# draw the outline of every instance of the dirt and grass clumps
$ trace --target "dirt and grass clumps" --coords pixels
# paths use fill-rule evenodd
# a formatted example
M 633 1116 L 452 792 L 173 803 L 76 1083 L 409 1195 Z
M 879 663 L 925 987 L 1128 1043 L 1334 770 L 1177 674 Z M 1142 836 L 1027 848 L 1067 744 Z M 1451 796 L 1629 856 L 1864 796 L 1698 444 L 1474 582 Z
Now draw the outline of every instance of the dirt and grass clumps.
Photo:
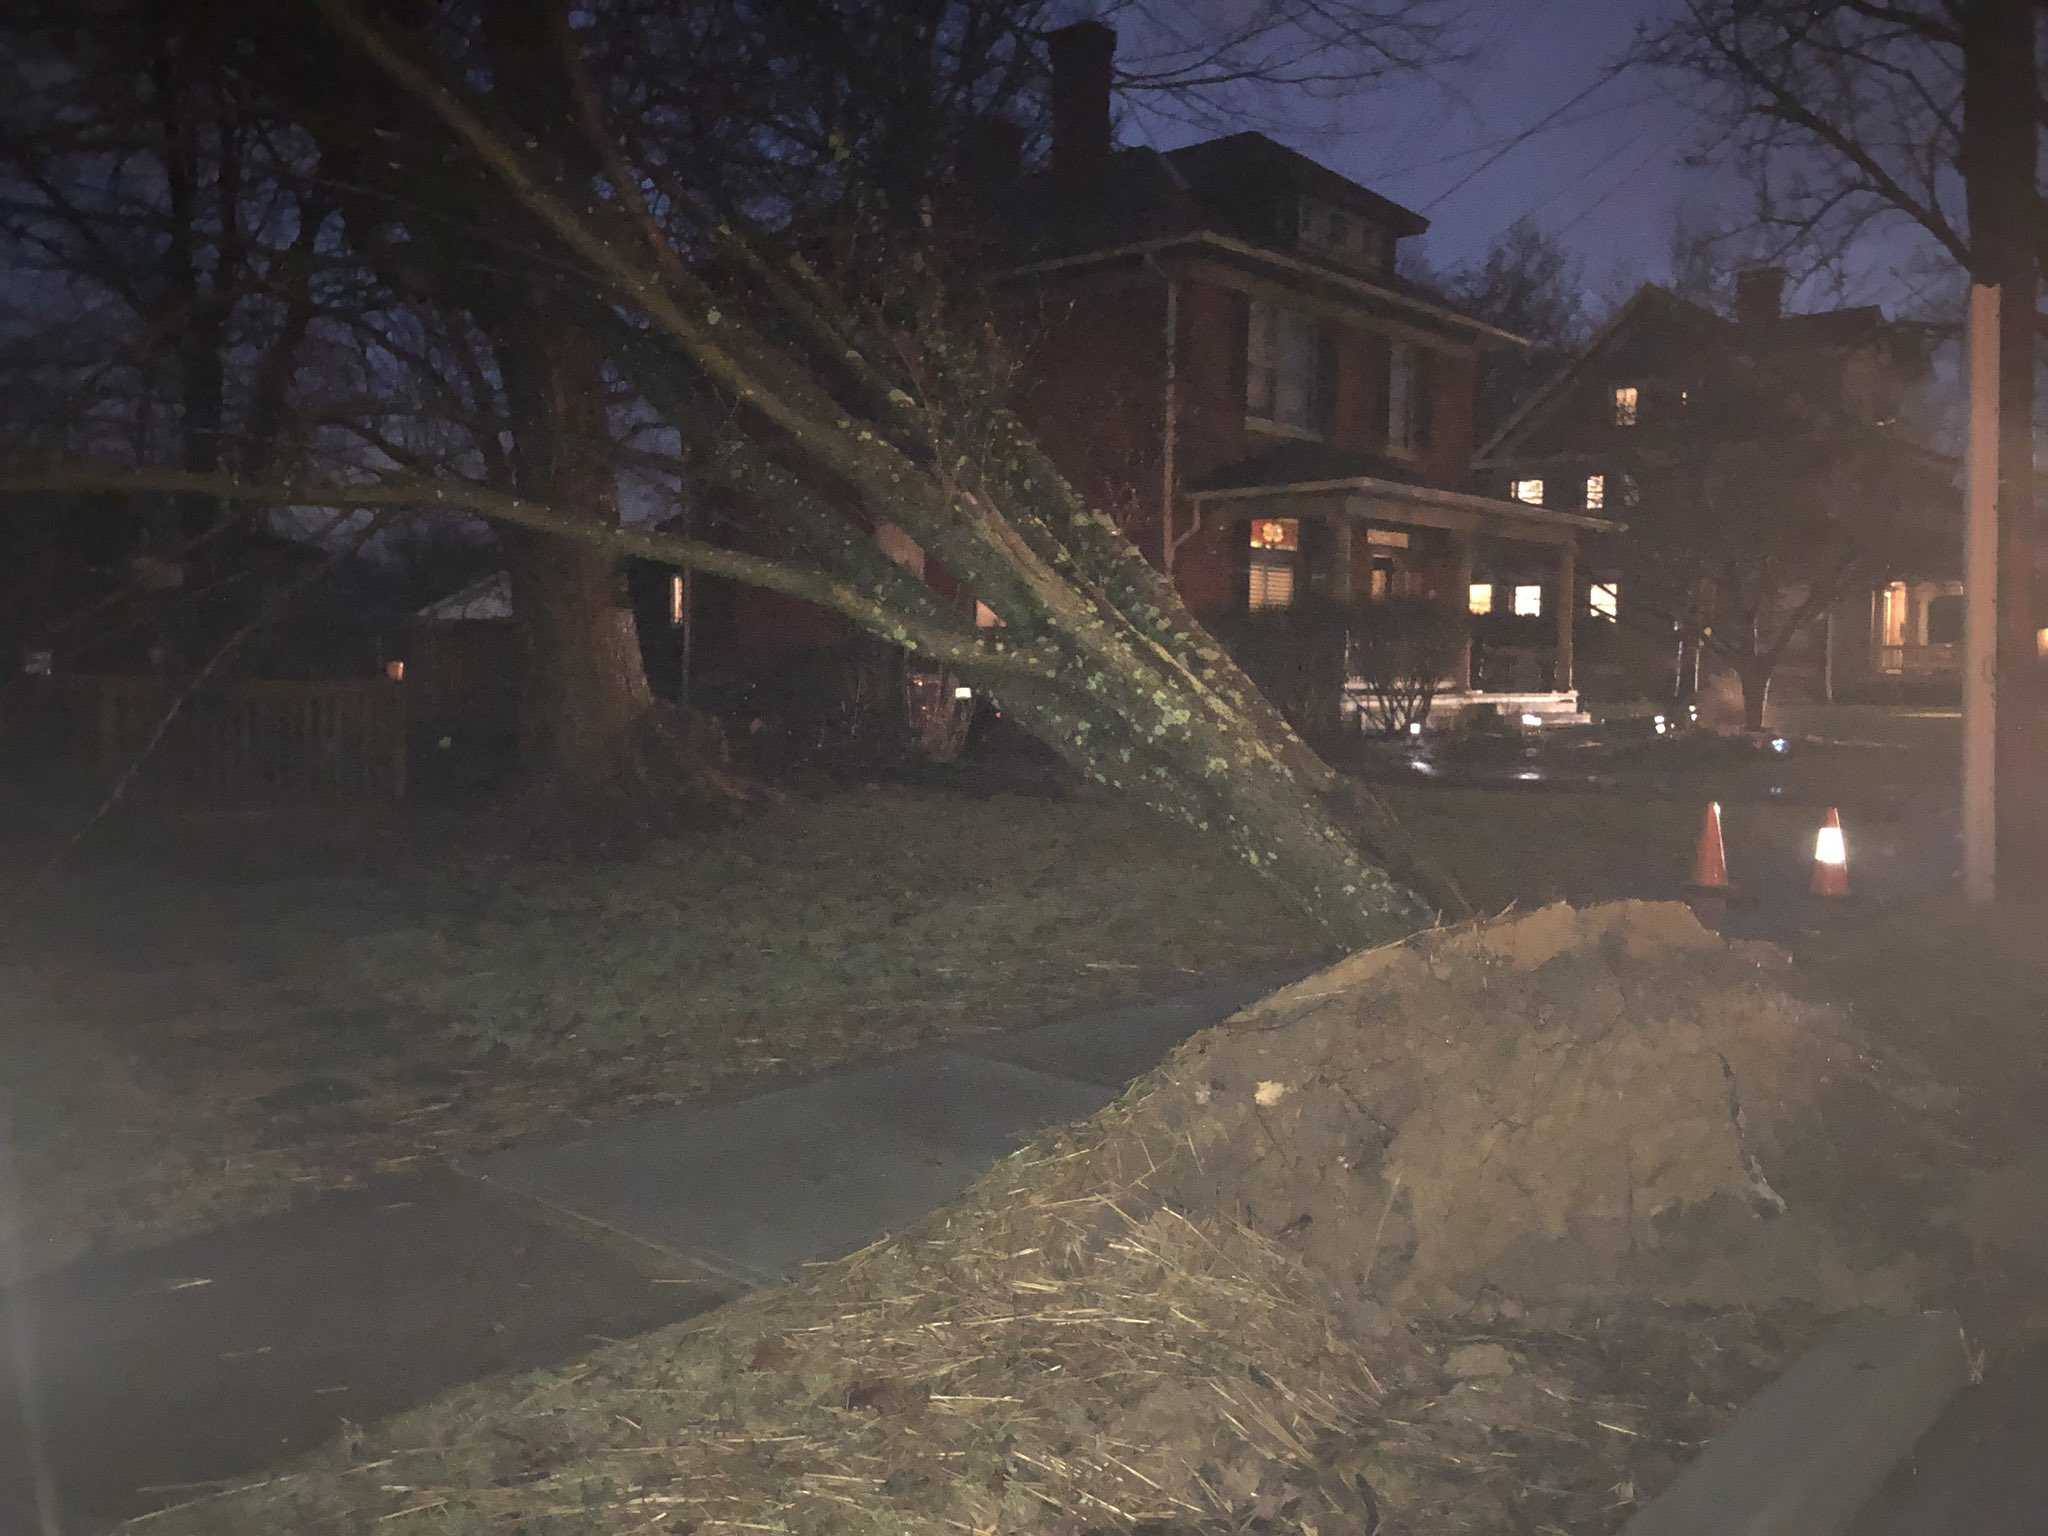
M 1842 1014 L 1786 994 L 1773 951 L 1722 943 L 1675 906 L 1626 904 L 1580 912 L 1563 908 L 1353 957 L 1191 1041 L 1105 1113 L 1027 1146 L 925 1225 L 698 1321 L 609 1348 L 570 1369 L 472 1385 L 243 1493 L 164 1518 L 160 1531 L 640 1531 L 1091 1533 L 1594 1531 L 1615 1529 L 1840 1309 L 1912 1305 L 1966 1294 L 1967 1246 L 1945 1238 L 1915 1113 L 1919 1074 L 1857 1045 Z

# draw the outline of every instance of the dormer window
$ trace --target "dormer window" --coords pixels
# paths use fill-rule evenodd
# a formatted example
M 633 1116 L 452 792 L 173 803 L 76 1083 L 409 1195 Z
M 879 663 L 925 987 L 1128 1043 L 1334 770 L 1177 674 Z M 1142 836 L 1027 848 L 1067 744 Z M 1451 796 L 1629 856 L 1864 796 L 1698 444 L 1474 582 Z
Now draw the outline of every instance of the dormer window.
M 1640 391 L 1637 385 L 1621 385 L 1614 387 L 1612 392 L 1614 425 L 1622 427 L 1633 427 L 1638 424 L 1639 416 Z
M 1539 478 L 1515 479 L 1511 484 L 1511 491 L 1514 500 L 1539 507 L 1543 505 L 1544 493 L 1544 481 Z
M 1379 229 L 1357 214 L 1316 199 L 1302 198 L 1297 207 L 1297 233 L 1300 246 L 1355 267 L 1377 270 L 1381 264 L 1381 234 Z

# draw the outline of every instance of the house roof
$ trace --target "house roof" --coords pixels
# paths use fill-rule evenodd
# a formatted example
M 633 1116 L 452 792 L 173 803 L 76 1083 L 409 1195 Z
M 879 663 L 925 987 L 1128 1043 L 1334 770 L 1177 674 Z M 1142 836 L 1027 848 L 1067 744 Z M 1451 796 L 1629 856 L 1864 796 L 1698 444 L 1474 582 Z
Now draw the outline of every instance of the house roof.
M 1641 285 L 1575 356 L 1510 414 L 1493 435 L 1474 455 L 1474 467 L 1485 467 L 1497 461 L 1499 451 L 1609 349 L 1614 340 L 1646 310 L 1663 306 L 1701 325 L 1719 326 L 1728 324 L 1720 316 L 1658 284 L 1648 283 Z
M 1515 440 L 1542 418 L 1549 405 L 1595 365 L 1632 326 L 1655 310 L 1693 329 L 1703 340 L 1726 348 L 1728 355 L 1764 368 L 1783 368 L 1800 354 L 1818 355 L 1829 349 L 1854 347 L 1884 335 L 1890 324 L 1879 306 L 1855 306 L 1830 311 L 1783 315 L 1761 328 L 1746 327 L 1659 284 L 1643 284 L 1573 358 L 1515 410 L 1473 457 L 1476 468 L 1500 467 L 1511 459 Z
M 1514 527 L 1552 529 L 1569 528 L 1602 533 L 1624 532 L 1625 525 L 1605 518 L 1537 507 L 1516 501 L 1436 488 L 1425 483 L 1411 466 L 1313 443 L 1291 443 L 1241 460 L 1208 477 L 1187 495 L 1196 503 L 1303 495 L 1354 494 L 1397 505 L 1406 503 L 1439 511 L 1476 515 L 1494 526 L 1492 530 L 1511 537 Z
M 1168 151 L 1166 157 L 1197 197 L 1212 203 L 1227 203 L 1232 194 L 1251 187 L 1266 193 L 1277 185 L 1348 208 L 1401 236 L 1422 235 L 1430 226 L 1427 218 L 1372 191 L 1257 131 L 1246 131 Z
M 1187 494 L 1198 496 L 1332 482 L 1365 477 L 1417 484 L 1424 481 L 1414 466 L 1395 459 L 1352 452 L 1320 442 L 1290 440 L 1222 466 L 1190 482 Z
M 1312 196 L 1341 206 L 1399 237 L 1426 231 L 1427 219 L 1257 132 L 1244 132 L 1166 152 L 1148 148 L 1128 148 L 1111 154 L 1094 181 L 1080 184 L 1048 172 L 1022 177 L 995 195 L 991 211 L 997 232 L 994 276 L 1015 277 L 1139 256 L 1194 244 L 1231 257 L 1282 266 L 1498 340 L 1520 343 L 1523 339 L 1479 319 L 1432 289 L 1392 271 L 1367 271 L 1302 245 L 1276 243 L 1270 224 L 1275 190 Z
M 432 622 L 451 622 L 481 620 L 509 620 L 513 615 L 513 602 L 509 572 L 498 570 L 418 609 L 414 617 Z

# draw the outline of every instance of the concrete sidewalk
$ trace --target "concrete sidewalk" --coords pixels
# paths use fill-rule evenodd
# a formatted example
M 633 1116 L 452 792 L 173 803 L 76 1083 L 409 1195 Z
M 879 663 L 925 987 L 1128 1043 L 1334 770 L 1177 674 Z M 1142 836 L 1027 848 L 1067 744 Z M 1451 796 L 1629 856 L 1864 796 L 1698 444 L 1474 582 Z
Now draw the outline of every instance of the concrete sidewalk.
M 345 1423 L 371 1421 L 479 1376 L 569 1359 L 594 1343 L 683 1319 L 812 1260 L 851 1250 L 925 1216 L 1042 1128 L 1092 1114 L 1180 1041 L 1294 978 L 1292 972 L 1211 985 L 1167 1001 L 1104 1011 L 793 1084 L 746 1101 L 679 1109 L 572 1138 L 526 1144 L 480 1164 L 474 1178 L 449 1170 L 340 1195 L 131 1256 L 74 1266 L 0 1294 L 0 1533 L 79 1536 L 130 1515 L 191 1499 L 323 1442 Z M 46 1527 L 36 1508 L 39 1471 L 52 1489 L 60 1524 Z
M 650 1244 L 744 1285 L 772 1283 L 792 1277 L 804 1263 L 838 1256 L 915 1222 L 964 1191 L 1002 1157 L 1048 1126 L 1088 1118 L 1188 1037 L 1299 976 L 1288 972 L 1211 985 L 1164 1002 L 1099 1012 L 814 1079 L 733 1104 L 672 1110 L 568 1138 L 525 1142 L 496 1156 L 463 1165 L 463 1171 L 566 1215 Z
M 123 1257 L 52 1272 L 0 1296 L 0 1532 L 73 1535 L 208 1491 L 207 1480 L 230 1479 L 321 1444 L 346 1421 L 367 1422 L 483 1374 L 569 1359 L 604 1337 L 648 1330 L 727 1300 L 731 1289 L 660 1255 L 598 1243 L 445 1171 L 317 1199 L 287 1212 Z M 46 1478 L 60 1524 L 49 1528 L 36 1509 L 37 1473 Z

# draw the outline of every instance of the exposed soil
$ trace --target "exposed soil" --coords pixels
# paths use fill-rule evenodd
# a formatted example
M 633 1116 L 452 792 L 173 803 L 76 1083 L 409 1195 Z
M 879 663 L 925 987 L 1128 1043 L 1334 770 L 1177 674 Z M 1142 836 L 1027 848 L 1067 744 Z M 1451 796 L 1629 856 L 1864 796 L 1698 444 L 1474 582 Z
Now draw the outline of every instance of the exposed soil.
M 1858 1037 L 1846 1015 L 1787 993 L 1776 951 L 1721 942 L 1674 905 L 1624 904 L 1582 912 L 1561 908 L 1354 957 L 1196 1038 L 1103 1114 L 1023 1150 L 923 1227 L 681 1328 L 614 1347 L 565 1372 L 477 1384 L 245 1492 L 164 1519 L 160 1531 L 370 1530 L 401 1516 L 410 1530 L 1090 1533 L 1605 1531 L 1617 1528 L 1840 1308 L 1959 1302 L 1980 1334 L 2013 1321 L 2004 1303 L 2034 1287 L 2000 1174 L 1986 1184 L 1941 1128 L 1942 1083 Z

